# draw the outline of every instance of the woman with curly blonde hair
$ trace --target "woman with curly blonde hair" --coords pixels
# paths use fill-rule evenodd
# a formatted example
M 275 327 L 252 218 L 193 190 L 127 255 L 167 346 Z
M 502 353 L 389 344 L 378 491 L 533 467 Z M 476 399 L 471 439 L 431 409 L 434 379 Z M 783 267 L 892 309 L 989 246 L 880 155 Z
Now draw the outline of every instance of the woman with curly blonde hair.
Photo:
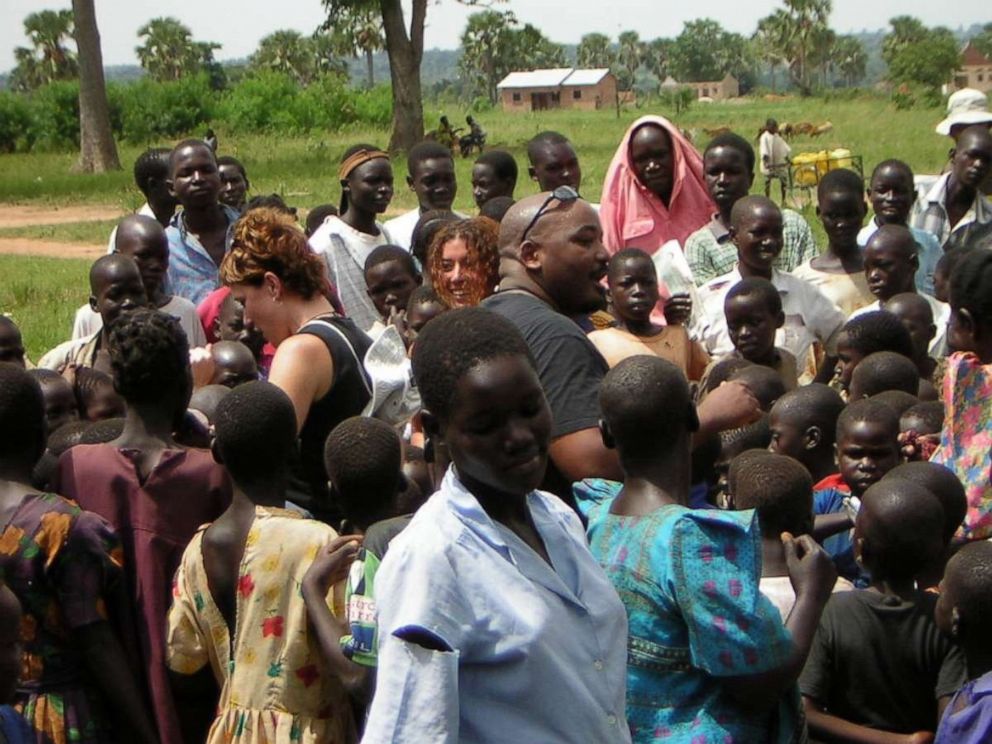
M 440 298 L 451 308 L 476 306 L 484 299 L 494 293 L 499 280 L 498 224 L 489 218 L 479 217 L 448 224 L 441 228 L 432 241 L 428 257 L 428 268 L 432 285 Z
M 330 503 L 323 463 L 323 445 L 329 433 L 341 420 L 360 414 L 370 398 L 369 384 L 361 362 L 372 341 L 349 319 L 337 314 L 324 294 L 326 283 L 322 259 L 311 250 L 304 233 L 291 217 L 266 207 L 247 212 L 235 227 L 232 245 L 220 268 L 221 280 L 244 307 L 244 323 L 254 325 L 276 349 L 268 379 L 287 393 L 294 406 L 300 440 L 300 463 L 295 469 L 293 499 L 327 521 L 339 517 Z

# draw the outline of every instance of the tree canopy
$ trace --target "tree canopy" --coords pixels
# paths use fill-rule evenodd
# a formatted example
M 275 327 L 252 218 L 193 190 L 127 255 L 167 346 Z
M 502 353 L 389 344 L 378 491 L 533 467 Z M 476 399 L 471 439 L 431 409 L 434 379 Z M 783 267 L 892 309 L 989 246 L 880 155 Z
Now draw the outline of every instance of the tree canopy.
M 54 81 L 75 78 L 78 73 L 78 63 L 75 51 L 67 47 L 65 43 L 72 39 L 74 31 L 72 11 L 67 9 L 58 11 L 45 10 L 29 14 L 23 21 L 25 34 L 31 43 L 31 47 L 18 47 L 14 50 L 16 65 L 11 75 L 11 87 L 17 90 L 28 91 Z

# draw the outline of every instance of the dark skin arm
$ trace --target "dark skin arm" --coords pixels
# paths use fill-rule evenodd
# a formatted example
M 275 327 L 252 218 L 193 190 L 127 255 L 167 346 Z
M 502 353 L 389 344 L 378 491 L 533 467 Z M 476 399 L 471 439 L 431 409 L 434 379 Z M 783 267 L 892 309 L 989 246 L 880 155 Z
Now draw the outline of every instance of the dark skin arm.
M 552 441 L 549 450 L 552 461 L 565 478 L 572 482 L 580 481 L 585 478 L 596 477 L 619 481 L 624 479 L 616 451 L 605 448 L 599 428 L 587 428 L 560 437 Z
M 916 732 L 912 734 L 898 734 L 870 728 L 853 723 L 828 713 L 823 706 L 811 698 L 804 696 L 803 699 L 810 733 L 819 740 L 831 742 L 843 742 L 853 744 L 930 744 L 934 739 L 934 733 L 925 731 Z
M 831 514 L 817 515 L 814 518 L 814 526 L 812 535 L 817 542 L 821 542 L 825 539 L 839 533 L 852 528 L 853 524 L 849 515 L 845 512 Z
M 170 681 L 181 730 L 184 741 L 193 742 L 205 741 L 210 727 L 214 720 L 220 691 L 209 665 L 190 676 L 170 671 Z
M 150 714 L 139 694 L 139 688 L 129 668 L 122 648 L 109 623 L 104 621 L 98 621 L 73 630 L 73 642 L 83 657 L 86 668 L 98 687 L 112 704 L 107 707 L 113 717 L 118 737 L 121 741 L 137 741 L 153 743 L 159 740 Z

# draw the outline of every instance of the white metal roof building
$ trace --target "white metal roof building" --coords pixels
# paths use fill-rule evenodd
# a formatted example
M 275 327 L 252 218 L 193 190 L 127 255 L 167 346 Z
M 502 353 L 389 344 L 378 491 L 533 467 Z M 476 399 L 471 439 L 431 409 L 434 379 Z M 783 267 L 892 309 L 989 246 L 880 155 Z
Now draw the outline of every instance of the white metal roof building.
M 616 79 L 608 69 L 553 68 L 529 71 L 512 72 L 497 85 L 504 111 L 537 111 L 554 108 L 596 109 L 616 104 Z

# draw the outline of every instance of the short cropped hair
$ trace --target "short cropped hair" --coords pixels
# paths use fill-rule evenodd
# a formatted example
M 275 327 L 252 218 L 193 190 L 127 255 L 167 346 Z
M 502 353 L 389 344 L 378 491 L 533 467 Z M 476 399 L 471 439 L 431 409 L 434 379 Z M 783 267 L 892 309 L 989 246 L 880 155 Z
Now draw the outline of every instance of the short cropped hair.
M 817 190 L 818 199 L 829 193 L 843 192 L 857 194 L 860 198 L 864 193 L 864 184 L 861 176 L 852 170 L 844 168 L 838 168 L 829 171 L 820 179 Z
M 623 360 L 607 373 L 600 388 L 599 399 L 602 415 L 615 441 L 622 458 L 632 455 L 651 454 L 674 445 L 682 434 L 697 430 L 698 423 L 688 383 L 682 370 L 672 363 L 655 356 L 637 355 Z
M 956 309 L 967 309 L 977 322 L 987 326 L 992 315 L 992 250 L 984 249 L 972 249 L 955 265 L 950 278 L 950 304 Z
M 219 401 L 213 421 L 215 432 L 214 447 L 235 483 L 250 483 L 260 480 L 270 480 L 274 475 L 287 472 L 297 446 L 296 417 L 293 405 L 287 394 L 276 385 L 262 381 L 251 381 L 236 387 Z
M 442 420 L 447 420 L 458 381 L 472 369 L 491 360 L 515 356 L 523 357 L 533 368 L 534 361 L 529 348 L 516 326 L 501 316 L 477 306 L 450 310 L 440 315 L 427 324 L 418 336 L 413 352 L 412 365 L 414 376 L 425 408 Z
M 879 162 L 872 171 L 869 183 L 875 179 L 876 175 L 885 169 L 900 170 L 908 179 L 910 185 L 912 188 L 914 177 L 913 171 L 910 166 L 905 162 L 898 159 L 891 158 Z
M 844 401 L 836 390 L 822 383 L 813 383 L 788 392 L 777 401 L 772 410 L 773 414 L 804 429 L 814 426 L 818 427 L 821 433 L 821 446 L 832 447 L 835 441 L 838 417 L 845 408 Z
M 320 226 L 328 217 L 338 215 L 339 211 L 336 205 L 329 203 L 325 203 L 314 207 L 309 210 L 306 217 L 305 226 L 305 233 L 308 238 L 313 235 Z
M 857 520 L 858 530 L 872 554 L 872 561 L 865 566 L 874 574 L 878 572 L 878 579 L 906 579 L 915 578 L 935 561 L 941 552 L 944 514 L 938 499 L 922 486 L 905 480 L 883 479 L 868 488 L 862 498 L 862 508 Z
M 505 150 L 497 149 L 492 149 L 484 152 L 476 159 L 476 163 L 490 166 L 493 170 L 497 178 L 501 180 L 509 180 L 515 183 L 518 177 L 518 166 L 512 154 Z
M 945 572 L 945 581 L 951 584 L 954 602 L 959 614 L 959 620 L 964 623 L 968 633 L 972 635 L 985 634 L 992 620 L 992 544 L 984 541 L 970 543 L 961 549 L 949 562 Z
M 259 287 L 267 271 L 275 274 L 289 290 L 309 299 L 322 291 L 325 285 L 323 264 L 319 256 L 312 251 L 303 232 L 292 217 L 271 208 L 259 208 L 246 213 L 235 223 L 232 246 L 220 265 L 220 279 L 226 285 L 245 284 Z
M 911 359 L 915 354 L 912 339 L 908 331 L 896 315 L 883 310 L 862 314 L 848 321 L 843 327 L 847 345 L 863 357 L 881 351 L 895 352 Z
M 421 275 L 417 269 L 415 263 L 409 252 L 399 246 L 387 244 L 376 247 L 368 256 L 364 265 L 364 273 L 367 274 L 371 269 L 380 264 L 395 261 L 401 264 L 406 272 L 415 278 Z
M 234 166 L 240 173 L 247 186 L 249 182 L 246 170 L 243 164 L 235 157 L 229 155 L 225 155 L 216 158 L 216 160 L 218 167 L 226 165 Z
M 890 407 L 901 417 L 905 411 L 916 405 L 920 402 L 918 397 L 902 390 L 886 390 L 871 396 L 873 400 L 886 404 Z
M 725 304 L 731 300 L 741 296 L 754 297 L 758 298 L 771 315 L 776 315 L 783 311 L 781 296 L 773 284 L 765 278 L 759 277 L 747 277 L 734 284 L 727 293 L 725 300 Z
M 734 484 L 733 493 L 734 505 L 738 510 L 753 509 L 757 511 L 762 532 L 766 538 L 777 537 L 785 531 L 794 535 L 807 534 L 812 527 L 813 511 L 813 482 L 808 470 L 796 460 L 782 455 L 767 453 L 763 456 L 748 458 L 735 457 L 730 466 Z
M 873 353 L 862 359 L 853 372 L 850 385 L 852 389 L 856 388 L 866 397 L 871 397 L 885 391 L 900 390 L 915 396 L 919 389 L 919 370 L 910 358 L 892 351 L 881 351 Z
M 608 274 L 612 274 L 615 271 L 627 260 L 635 260 L 644 261 L 654 266 L 651 256 L 641 249 L 634 247 L 629 247 L 620 250 L 610 257 L 608 264 Z
M 565 144 L 570 144 L 569 139 L 559 132 L 549 130 L 540 132 L 529 140 L 527 144 L 527 153 L 529 161 L 532 165 L 539 155 L 541 150 L 547 146 Z
M 923 422 L 931 432 L 936 433 L 942 431 L 945 415 L 944 405 L 939 401 L 926 401 L 919 402 L 901 414 L 900 421 L 914 417 Z
M 490 199 L 484 203 L 480 209 L 480 216 L 489 218 L 498 224 L 515 203 L 515 200 L 509 196 L 498 196 Z
M 715 137 L 711 140 L 705 149 L 704 156 L 714 149 L 721 147 L 736 150 L 744 156 L 749 171 L 753 172 L 755 168 L 756 160 L 755 152 L 753 146 L 745 139 L 736 133 L 730 132 L 726 132 Z
M 44 400 L 40 385 L 23 367 L 9 363 L 0 363 L 0 460 L 12 456 L 20 457 L 25 464 L 32 465 L 44 453 L 46 430 Z
M 245 212 L 265 207 L 270 208 L 290 216 L 295 219 L 297 212 L 296 208 L 289 206 L 279 194 L 272 193 L 267 195 L 257 195 L 248 200 L 245 206 Z
M 163 392 L 176 389 L 178 385 L 188 384 L 189 364 L 189 348 L 186 336 L 178 320 L 170 315 L 151 309 L 140 308 L 120 316 L 110 329 L 108 347 L 116 391 L 129 403 L 148 403 L 160 400 Z
M 402 444 L 395 430 L 384 422 L 373 418 L 356 416 L 345 420 L 333 429 L 326 441 L 324 451 L 324 465 L 339 505 L 346 519 L 363 526 L 380 515 L 391 516 L 402 481 Z
M 751 449 L 767 449 L 771 442 L 770 418 L 765 414 L 755 422 L 735 429 L 726 430 L 719 433 L 722 452 L 735 450 L 740 451 Z
M 943 535 L 945 544 L 949 542 L 963 522 L 967 513 L 968 506 L 964 486 L 952 470 L 940 464 L 922 461 L 913 461 L 898 465 L 884 476 L 884 479 L 901 478 L 922 486 L 934 495 L 941 504 L 944 512 L 944 528 Z
M 432 141 L 422 141 L 412 147 L 408 153 L 407 161 L 408 175 L 413 176 L 420 164 L 427 160 L 436 159 L 449 159 L 453 160 L 453 156 L 450 150 L 442 144 Z
M 204 140 L 196 138 L 188 138 L 177 143 L 170 153 L 169 158 L 169 176 L 172 177 L 174 173 L 177 155 L 182 150 L 190 148 L 204 148 L 209 154 L 216 164 L 217 161 L 215 152 L 211 146 L 207 144 Z
M 839 414 L 837 421 L 836 438 L 838 443 L 849 426 L 856 423 L 867 422 L 881 423 L 891 434 L 893 440 L 897 439 L 899 431 L 898 417 L 894 410 L 887 405 L 872 399 L 868 398 L 852 402 Z
M 170 177 L 170 168 L 169 164 L 171 149 L 162 147 L 154 147 L 146 150 L 136 159 L 133 169 L 133 174 L 135 183 L 141 192 L 147 196 L 150 188 L 149 182 L 153 179 L 166 180 Z
M 407 306 L 408 311 L 413 307 L 417 305 L 437 304 L 448 310 L 449 306 L 440 297 L 432 286 L 426 284 L 422 284 L 414 289 L 409 298 Z
M 774 403 L 786 393 L 786 387 L 781 375 L 774 369 L 761 365 L 751 365 L 739 370 L 732 375 L 730 380 L 742 382 L 757 399 L 762 410 L 769 411 Z

